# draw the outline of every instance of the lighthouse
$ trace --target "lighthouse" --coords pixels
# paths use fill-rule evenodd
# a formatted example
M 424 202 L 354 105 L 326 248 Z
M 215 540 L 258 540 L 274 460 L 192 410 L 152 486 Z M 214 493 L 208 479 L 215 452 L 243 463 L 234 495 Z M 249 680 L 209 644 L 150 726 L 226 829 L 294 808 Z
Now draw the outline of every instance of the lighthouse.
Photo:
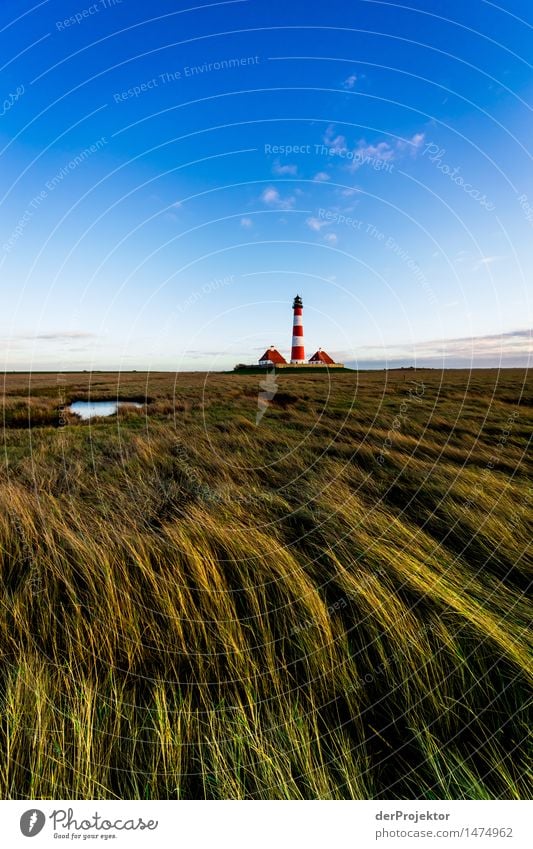
M 304 339 L 303 320 L 303 303 L 301 298 L 298 294 L 294 299 L 293 304 L 293 330 L 291 356 L 290 364 L 301 364 L 305 363 Z
M 290 363 L 284 357 L 272 344 L 259 359 L 258 366 L 262 369 L 272 369 L 272 380 L 274 371 L 278 369 L 287 369 L 289 373 L 294 372 L 298 373 L 300 365 L 307 367 L 302 371 L 319 373 L 324 369 L 327 373 L 331 369 L 345 369 L 344 364 L 335 362 L 321 347 L 307 362 L 305 356 L 303 321 L 303 301 L 298 293 L 293 300 L 293 324 L 292 341 Z M 257 364 L 241 364 L 236 365 L 234 371 L 245 373 L 257 369 Z M 266 390 L 271 391 L 265 384 L 261 384 Z

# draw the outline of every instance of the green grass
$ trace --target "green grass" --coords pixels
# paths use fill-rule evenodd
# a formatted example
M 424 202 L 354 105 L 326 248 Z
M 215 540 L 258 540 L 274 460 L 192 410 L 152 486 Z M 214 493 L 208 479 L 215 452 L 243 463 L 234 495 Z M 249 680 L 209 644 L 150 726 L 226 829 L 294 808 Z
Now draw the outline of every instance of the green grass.
M 3 594 L 0 622 L 0 795 L 4 798 L 229 798 L 233 799 L 444 798 L 530 798 L 527 738 L 531 670 L 530 607 L 532 491 L 528 453 L 533 415 L 531 382 L 524 370 L 277 375 L 279 390 L 258 426 L 255 422 L 260 377 L 252 375 L 6 375 L 4 386 L 2 463 L 0 469 L 0 550 Z M 122 408 L 117 416 L 83 423 L 63 410 L 71 399 L 148 398 L 146 409 Z

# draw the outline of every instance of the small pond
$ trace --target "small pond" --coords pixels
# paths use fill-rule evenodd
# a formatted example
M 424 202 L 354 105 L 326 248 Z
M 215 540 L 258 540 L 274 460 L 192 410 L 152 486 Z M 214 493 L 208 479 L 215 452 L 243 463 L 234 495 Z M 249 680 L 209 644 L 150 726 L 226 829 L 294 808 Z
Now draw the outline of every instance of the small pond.
M 143 407 L 142 403 L 130 401 L 117 401 L 107 400 L 105 401 L 75 401 L 67 408 L 70 412 L 85 420 L 97 416 L 110 416 L 116 413 L 119 406 L 127 405 L 139 408 Z

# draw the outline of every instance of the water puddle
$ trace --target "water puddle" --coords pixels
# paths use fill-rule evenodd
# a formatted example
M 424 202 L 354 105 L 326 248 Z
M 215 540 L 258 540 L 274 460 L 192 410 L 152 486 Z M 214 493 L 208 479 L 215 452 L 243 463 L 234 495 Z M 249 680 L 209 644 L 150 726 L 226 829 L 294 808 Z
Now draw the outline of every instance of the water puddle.
M 110 416 L 116 414 L 118 407 L 126 405 L 141 408 L 143 404 L 131 401 L 75 401 L 67 408 L 70 412 L 85 420 L 98 416 Z

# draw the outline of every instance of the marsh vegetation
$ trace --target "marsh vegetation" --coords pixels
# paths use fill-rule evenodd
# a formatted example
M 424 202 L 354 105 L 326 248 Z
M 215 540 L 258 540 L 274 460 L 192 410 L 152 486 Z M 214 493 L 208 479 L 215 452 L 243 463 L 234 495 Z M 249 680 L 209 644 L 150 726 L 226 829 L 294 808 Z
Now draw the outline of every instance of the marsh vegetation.
M 279 389 L 257 427 L 258 376 L 232 375 L 7 375 L 4 382 L 2 462 L 0 466 L 0 547 L 3 599 L 0 622 L 0 791 L 3 798 L 289 798 L 517 798 L 529 796 L 527 748 L 531 607 L 529 603 L 532 496 L 529 450 L 533 390 L 525 370 L 466 372 L 410 371 L 278 376 Z M 111 418 L 82 421 L 67 410 L 71 400 L 145 400 L 143 409 L 125 405 Z

